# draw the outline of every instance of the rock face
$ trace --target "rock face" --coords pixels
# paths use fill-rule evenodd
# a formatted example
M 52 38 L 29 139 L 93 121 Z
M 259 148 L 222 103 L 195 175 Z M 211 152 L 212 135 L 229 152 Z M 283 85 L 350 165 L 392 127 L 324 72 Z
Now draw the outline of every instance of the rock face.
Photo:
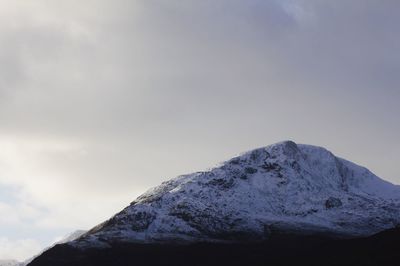
M 200 242 L 260 241 L 268 239 L 276 232 L 329 235 L 337 237 L 349 237 L 368 236 L 400 224 L 400 188 L 379 178 L 365 168 L 335 156 L 324 148 L 307 145 L 299 145 L 289 140 L 245 153 L 226 162 L 208 171 L 195 173 L 174 178 L 147 192 L 138 198 L 129 206 L 109 220 L 97 226 L 81 237 L 68 244 L 74 247 L 82 248 L 91 247 L 108 247 L 113 243 L 167 243 Z
M 327 209 L 334 208 L 342 206 L 342 203 L 340 199 L 332 197 L 330 197 L 325 203 L 325 205 Z

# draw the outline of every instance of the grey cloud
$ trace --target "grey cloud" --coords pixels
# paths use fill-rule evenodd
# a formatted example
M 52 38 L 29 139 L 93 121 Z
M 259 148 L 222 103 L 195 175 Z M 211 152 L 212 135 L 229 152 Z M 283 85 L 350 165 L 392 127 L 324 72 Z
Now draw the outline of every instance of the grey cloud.
M 388 10 L 395 10 L 396 2 L 387 2 L 387 9 L 371 1 L 356 1 L 349 3 L 328 3 L 283 1 L 287 6 L 297 4 L 309 18 L 295 18 L 279 1 L 185 1 L 137 1 L 132 4 L 122 0 L 112 4 L 100 1 L 98 5 L 88 1 L 73 22 L 91 34 L 74 37 L 64 28 L 72 23 L 63 21 L 51 30 L 35 27 L 26 29 L 25 42 L 33 43 L 27 50 L 37 56 L 25 58 L 24 72 L 30 70 L 30 78 L 21 87 L 30 89 L 24 99 L 20 96 L 6 105 L 3 119 L 10 128 L 33 129 L 43 133 L 75 135 L 79 138 L 85 132 L 91 136 L 137 134 L 139 138 L 155 129 L 168 131 L 168 124 L 173 125 L 170 134 L 174 134 L 174 127 L 183 131 L 202 123 L 216 126 L 225 124 L 230 131 L 238 128 L 234 125 L 244 120 L 261 120 L 265 114 L 271 114 L 281 106 L 297 106 L 292 97 L 307 103 L 312 96 L 315 100 L 307 105 L 318 107 L 319 103 L 334 99 L 342 109 L 352 109 L 352 103 L 359 105 L 361 111 L 368 107 L 357 99 L 360 92 L 368 103 L 380 97 L 382 101 L 393 101 L 397 96 L 397 75 L 391 75 L 398 66 L 395 50 L 395 14 Z M 304 106 L 298 106 L 305 114 L 319 120 L 324 120 Z M 290 121 L 292 116 L 284 109 L 279 120 Z M 74 5 L 65 4 L 69 15 Z M 383 83 L 386 96 L 378 92 Z M 342 93 L 347 95 L 340 101 Z M 264 131 L 264 126 L 257 129 Z M 58 12 L 63 12 L 52 6 Z
M 388 1 L 383 5 L 370 1 L 354 1 L 347 3 L 325 3 L 305 1 L 219 1 L 117 1 L 112 4 L 104 1 L 83 3 L 75 15 L 76 2 L 64 3 L 60 7 L 45 1 L 46 10 L 55 12 L 53 26 L 40 22 L 24 25 L 16 34 L 19 45 L 24 44 L 24 54 L 19 50 L 13 51 L 16 56 L 9 59 L 11 67 L 15 63 L 19 71 L 6 76 L 15 83 L 20 82 L 11 98 L 1 106 L 2 130 L 11 134 L 21 133 L 52 135 L 81 139 L 107 138 L 111 142 L 118 136 L 131 143 L 136 139 L 148 144 L 165 136 L 181 136 L 182 132 L 191 131 L 197 142 L 202 134 L 208 136 L 203 127 L 214 127 L 219 138 L 231 132 L 242 132 L 236 137 L 241 140 L 246 135 L 239 127 L 255 127 L 253 131 L 264 132 L 269 129 L 269 123 L 256 123 L 265 119 L 280 128 L 276 134 L 281 134 L 298 121 L 292 117 L 301 110 L 304 121 L 313 119 L 323 125 L 342 122 L 347 128 L 362 121 L 362 128 L 368 128 L 368 120 L 363 122 L 363 114 L 378 100 L 378 106 L 386 105 L 370 116 L 372 121 L 384 127 L 393 127 L 385 119 L 387 107 L 393 112 L 399 111 L 395 101 L 399 96 L 397 89 L 399 60 L 395 50 L 398 39 L 395 34 L 396 2 Z M 308 129 L 303 125 L 297 126 L 307 136 Z

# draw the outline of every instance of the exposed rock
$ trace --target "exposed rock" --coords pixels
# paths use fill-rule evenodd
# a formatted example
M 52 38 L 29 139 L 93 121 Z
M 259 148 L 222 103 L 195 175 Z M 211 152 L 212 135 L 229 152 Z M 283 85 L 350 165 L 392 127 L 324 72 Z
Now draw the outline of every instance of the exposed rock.
M 341 206 L 342 206 L 342 201 L 340 199 L 332 197 L 330 197 L 330 198 L 326 200 L 325 205 L 326 208 L 329 209 L 333 208 L 337 208 Z

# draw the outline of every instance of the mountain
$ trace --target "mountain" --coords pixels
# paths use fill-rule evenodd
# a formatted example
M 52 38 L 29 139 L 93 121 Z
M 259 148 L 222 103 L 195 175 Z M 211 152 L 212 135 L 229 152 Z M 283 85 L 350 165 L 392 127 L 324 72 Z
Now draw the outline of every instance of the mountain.
M 108 242 L 123 241 L 142 243 L 189 241 L 262 240 L 269 237 L 271 231 L 277 230 L 310 233 L 332 234 L 345 237 L 360 236 L 367 236 L 395 226 L 400 223 L 400 188 L 379 178 L 366 169 L 335 156 L 325 149 L 306 145 L 298 145 L 293 142 L 287 141 L 263 148 L 254 150 L 232 159 L 209 171 L 181 176 L 166 182 L 142 195 L 128 207 L 104 223 L 94 228 L 86 235 L 73 244 L 79 246 L 108 246 Z
M 246 250 L 249 246 L 256 245 L 258 250 L 272 243 L 274 248 L 291 243 L 297 243 L 297 250 L 302 246 L 312 246 L 328 239 L 335 241 L 349 241 L 354 238 L 367 239 L 377 233 L 394 228 L 400 224 L 400 187 L 384 181 L 365 168 L 335 156 L 325 148 L 297 144 L 291 141 L 286 141 L 245 153 L 207 171 L 180 176 L 163 183 L 140 196 L 126 208 L 107 221 L 97 226 L 76 240 L 49 250 L 32 263 L 32 265 L 51 265 L 45 263 L 47 259 L 57 260 L 59 265 L 67 253 L 69 258 L 79 253 L 80 258 L 99 252 L 113 256 L 125 250 L 130 254 L 135 250 L 140 253 L 167 252 L 172 256 L 174 251 L 186 249 L 190 254 L 192 245 L 204 245 L 195 250 L 207 250 L 211 252 L 222 248 L 221 254 L 228 249 L 243 245 L 239 250 Z M 75 261 L 73 265 L 82 265 Z M 258 254 L 253 249 L 251 253 Z

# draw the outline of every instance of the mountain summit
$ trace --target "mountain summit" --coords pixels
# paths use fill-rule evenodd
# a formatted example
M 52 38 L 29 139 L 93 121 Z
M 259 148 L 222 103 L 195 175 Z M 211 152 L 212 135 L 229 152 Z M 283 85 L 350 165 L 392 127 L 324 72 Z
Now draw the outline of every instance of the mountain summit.
M 320 235 L 347 238 L 367 236 L 395 227 L 400 223 L 400 187 L 382 180 L 365 168 L 337 157 L 324 148 L 314 146 L 297 144 L 291 141 L 286 141 L 250 151 L 223 163 L 219 166 L 207 171 L 180 176 L 163 183 L 140 196 L 126 208 L 107 221 L 97 226 L 80 238 L 69 245 L 80 248 L 95 247 L 108 247 L 115 243 L 127 242 L 132 243 L 179 243 L 208 242 L 219 243 L 243 241 L 263 241 L 278 233 L 285 233 L 305 235 Z

